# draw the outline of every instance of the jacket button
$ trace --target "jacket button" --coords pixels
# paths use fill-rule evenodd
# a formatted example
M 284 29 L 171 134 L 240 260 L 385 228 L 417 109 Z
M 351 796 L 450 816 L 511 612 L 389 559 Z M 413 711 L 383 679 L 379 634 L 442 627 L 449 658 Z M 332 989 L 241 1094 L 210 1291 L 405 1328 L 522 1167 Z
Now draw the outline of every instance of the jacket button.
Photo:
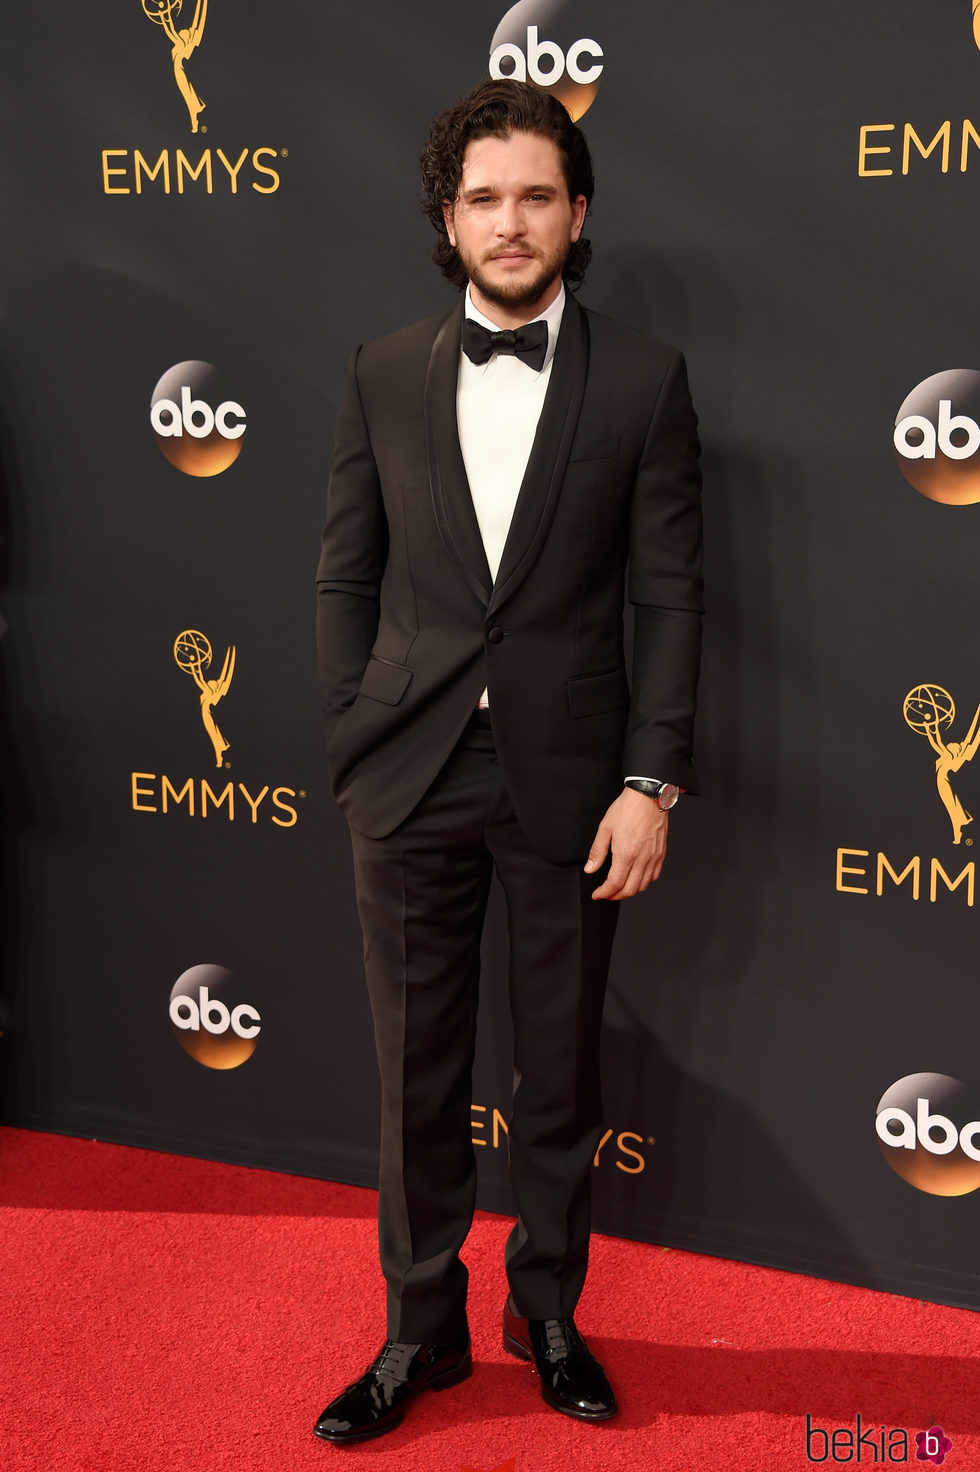
M 504 631 L 498 627 L 494 627 L 489 630 L 488 636 L 488 641 L 492 644 L 498 644 L 502 642 L 504 638 Z

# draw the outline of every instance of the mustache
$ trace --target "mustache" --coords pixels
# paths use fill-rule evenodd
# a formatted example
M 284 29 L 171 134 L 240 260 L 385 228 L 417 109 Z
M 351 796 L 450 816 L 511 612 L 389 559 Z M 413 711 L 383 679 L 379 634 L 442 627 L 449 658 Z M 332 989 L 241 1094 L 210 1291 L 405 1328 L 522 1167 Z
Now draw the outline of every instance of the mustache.
M 511 255 L 516 251 L 535 260 L 543 260 L 543 251 L 524 242 L 515 242 L 508 245 L 500 247 L 486 253 L 483 258 L 485 262 L 496 259 L 502 256 Z

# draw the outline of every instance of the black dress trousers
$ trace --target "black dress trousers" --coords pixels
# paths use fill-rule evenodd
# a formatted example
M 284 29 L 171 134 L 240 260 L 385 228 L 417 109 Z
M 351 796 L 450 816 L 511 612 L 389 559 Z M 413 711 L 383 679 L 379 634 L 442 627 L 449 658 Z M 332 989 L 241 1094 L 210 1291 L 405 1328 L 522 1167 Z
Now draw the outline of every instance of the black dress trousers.
M 481 933 L 494 869 L 506 896 L 510 943 L 509 991 L 514 1030 L 515 1084 L 509 1137 L 510 1171 L 519 1216 L 507 1242 L 506 1272 L 518 1312 L 535 1319 L 572 1315 L 584 1282 L 588 1259 L 591 1169 L 603 1122 L 598 1067 L 601 1011 L 619 905 L 590 898 L 603 875 L 582 873 L 587 854 L 574 864 L 552 864 L 530 847 L 519 825 L 496 759 L 489 714 L 478 712 L 438 777 L 409 818 L 386 839 L 371 839 L 352 829 L 357 894 L 382 1085 L 379 1233 L 381 1261 L 388 1287 L 388 1336 L 404 1342 L 450 1342 L 465 1326 L 467 1272 L 458 1255 L 470 1227 L 475 1203 L 476 1167 L 471 1135 L 472 1070 L 478 1001 Z

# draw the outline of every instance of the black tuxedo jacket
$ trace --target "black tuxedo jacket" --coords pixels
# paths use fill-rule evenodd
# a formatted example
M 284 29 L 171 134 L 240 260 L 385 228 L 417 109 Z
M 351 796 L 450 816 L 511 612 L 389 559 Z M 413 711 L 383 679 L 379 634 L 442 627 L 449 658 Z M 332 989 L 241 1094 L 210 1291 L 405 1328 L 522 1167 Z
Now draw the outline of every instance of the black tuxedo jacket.
M 532 845 L 554 862 L 584 862 L 599 820 L 630 774 L 648 775 L 697 792 L 691 746 L 701 629 L 700 520 L 697 424 L 680 353 L 583 308 L 567 297 L 546 398 L 496 580 L 491 579 L 458 443 L 456 400 L 462 306 L 356 350 L 339 414 L 318 581 L 318 647 L 330 772 L 336 798 L 353 827 L 374 838 L 386 836 L 406 818 L 441 769 L 487 685 L 497 752 L 519 819 Z M 624 592 L 636 610 L 631 677 L 624 666 Z

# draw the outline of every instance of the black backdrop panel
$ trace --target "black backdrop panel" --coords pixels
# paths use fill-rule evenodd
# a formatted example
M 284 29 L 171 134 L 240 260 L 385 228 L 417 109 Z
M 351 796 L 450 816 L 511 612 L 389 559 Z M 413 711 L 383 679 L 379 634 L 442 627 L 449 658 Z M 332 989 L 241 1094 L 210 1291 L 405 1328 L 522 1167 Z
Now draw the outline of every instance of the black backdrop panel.
M 830 4 L 804 12 L 767 0 L 747 11 L 589 0 L 308 6 L 116 4 L 98 19 L 60 1 L 7 18 L 2 169 L 7 225 L 0 243 L 0 449 L 3 478 L 3 883 L 2 1110 L 6 1121 L 372 1184 L 376 1175 L 377 1086 L 345 829 L 326 791 L 312 653 L 312 585 L 335 408 L 351 346 L 450 303 L 416 207 L 416 156 L 430 118 L 487 71 L 495 36 L 542 73 L 558 50 L 596 94 L 582 120 L 596 156 L 595 260 L 582 299 L 686 349 L 705 442 L 709 601 L 699 754 L 706 797 L 679 807 L 663 881 L 622 915 L 604 1031 L 607 1131 L 596 1163 L 596 1225 L 601 1229 L 980 1307 L 975 1265 L 980 1103 L 971 1013 L 977 906 L 971 816 L 980 803 L 976 562 L 980 509 L 980 353 L 973 304 L 973 200 L 980 167 L 980 58 L 967 1 Z M 504 925 L 498 903 L 487 936 L 473 1121 L 483 1204 L 507 1211 L 506 1126 L 511 1081 Z M 919 418 L 892 438 L 913 389 L 952 369 Z M 923 493 L 936 481 L 961 487 L 962 505 Z

